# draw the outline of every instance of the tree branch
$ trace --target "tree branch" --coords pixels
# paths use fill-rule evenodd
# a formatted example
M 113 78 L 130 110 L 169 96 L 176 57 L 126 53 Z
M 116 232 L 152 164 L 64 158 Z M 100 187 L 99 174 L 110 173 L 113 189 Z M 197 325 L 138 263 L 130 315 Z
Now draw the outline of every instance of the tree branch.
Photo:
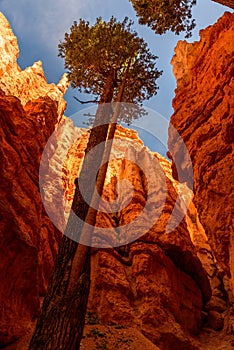
M 76 97 L 74 96 L 72 97 L 80 103 L 83 104 L 94 103 L 98 103 L 98 99 L 96 98 L 95 100 L 83 101 L 80 100 Z

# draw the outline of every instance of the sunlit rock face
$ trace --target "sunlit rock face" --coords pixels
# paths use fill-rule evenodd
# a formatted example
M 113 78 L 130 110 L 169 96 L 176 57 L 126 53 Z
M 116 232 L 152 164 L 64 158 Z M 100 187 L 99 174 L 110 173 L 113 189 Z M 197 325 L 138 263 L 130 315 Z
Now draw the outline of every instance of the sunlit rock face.
M 225 13 L 221 19 L 214 25 L 200 32 L 200 41 L 191 44 L 181 41 L 177 45 L 172 62 L 174 73 L 177 80 L 176 94 L 173 102 L 174 112 L 171 121 L 183 138 L 192 159 L 194 175 L 194 202 L 198 212 L 199 219 L 204 228 L 210 245 L 212 249 L 213 259 L 217 260 L 216 268 L 218 267 L 216 284 L 221 285 L 228 304 L 233 304 L 234 280 L 234 259 L 233 206 L 233 152 L 234 130 L 234 64 L 233 60 L 234 52 L 233 40 L 234 30 L 234 14 Z M 174 159 L 172 167 L 174 176 L 176 176 L 175 162 L 184 172 L 184 180 L 189 183 L 189 176 L 190 170 L 186 161 L 181 153 L 172 130 L 169 130 L 169 151 Z M 220 303 L 215 294 L 211 305 L 222 313 L 224 309 L 224 302 Z M 227 333 L 234 333 L 233 321 L 230 317 Z
M 27 102 L 42 97 L 50 97 L 57 105 L 58 121 L 63 114 L 66 104 L 63 97 L 68 87 L 68 83 L 66 75 L 63 76 L 61 80 L 57 85 L 53 83 L 49 85 L 44 74 L 41 61 L 35 62 L 32 66 L 28 67 L 24 70 L 22 70 L 17 63 L 17 59 L 19 55 L 19 50 L 17 40 L 7 20 L 4 15 L 0 12 L 0 26 L 1 30 L 0 35 L 0 55 L 1 59 L 0 64 L 0 84 L 1 88 L 7 95 L 9 94 L 19 98 L 23 106 L 25 106 Z
M 202 324 L 201 313 L 204 306 L 211 296 L 211 291 L 207 274 L 196 254 L 196 250 L 190 236 L 190 231 L 194 232 L 192 228 L 189 230 L 185 219 L 180 219 L 172 232 L 166 232 L 167 224 L 171 217 L 179 192 L 181 199 L 174 217 L 175 222 L 187 201 L 187 197 L 191 199 L 191 192 L 185 185 L 181 185 L 172 178 L 170 162 L 158 154 L 152 153 L 143 145 L 136 132 L 119 127 L 116 132 L 112 153 L 99 212 L 97 218 L 93 241 L 91 288 L 89 302 L 89 310 L 97 315 L 98 319 L 104 324 L 123 324 L 128 327 L 134 324 L 149 339 L 156 345 L 163 349 L 180 348 L 193 349 L 197 348 L 190 336 L 198 334 Z M 78 138 L 69 151 L 65 160 L 62 177 L 66 196 L 71 202 L 74 192 L 74 181 L 78 174 L 86 145 L 83 139 Z M 121 247 L 117 242 L 123 238 L 130 244 Z M 152 180 L 154 185 L 153 191 L 149 194 L 149 184 Z M 158 217 L 154 219 L 161 204 L 163 198 L 163 203 Z M 134 190 L 132 192 L 123 180 L 131 184 Z M 149 208 L 148 213 L 143 213 L 148 201 Z M 149 228 L 145 229 L 151 217 L 153 220 Z M 106 229 L 106 233 L 100 232 L 100 228 Z M 102 245 L 106 249 L 97 249 Z M 137 218 L 141 218 L 130 226 Z M 116 248 L 107 248 L 114 245 Z M 154 166 L 154 160 L 158 166 Z

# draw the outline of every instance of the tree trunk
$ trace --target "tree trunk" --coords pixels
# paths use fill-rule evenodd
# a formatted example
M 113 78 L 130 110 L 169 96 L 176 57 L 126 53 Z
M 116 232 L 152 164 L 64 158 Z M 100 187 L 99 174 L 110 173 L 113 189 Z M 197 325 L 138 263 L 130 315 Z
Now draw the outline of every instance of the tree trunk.
M 97 181 L 97 190 L 100 196 L 102 192 L 108 168 L 108 160 L 109 160 L 113 142 L 116 129 L 117 125 L 117 122 L 119 115 L 125 87 L 128 75 L 132 60 L 132 58 L 130 58 L 120 87 L 116 100 L 116 106 L 114 110 L 110 125 L 109 126 L 109 130 L 107 139 L 108 141 L 107 145 L 106 145 L 103 157 L 106 161 L 101 168 L 98 174 Z
M 111 114 L 110 105 L 104 105 L 112 101 L 114 89 L 113 75 L 107 79 L 96 115 L 93 129 L 91 129 L 90 135 L 79 179 L 87 184 L 84 189 L 86 201 L 83 198 L 77 185 L 72 205 L 73 213 L 71 211 L 65 232 L 60 245 L 53 272 L 43 304 L 42 311 L 37 323 L 35 331 L 29 346 L 29 350 L 78 350 L 82 337 L 84 325 L 90 285 L 90 246 L 85 246 L 78 243 L 84 227 L 84 221 L 91 223 L 94 218 L 95 225 L 96 211 L 91 213 L 92 219 L 90 219 L 90 211 L 89 204 L 91 203 L 96 183 L 94 174 L 98 173 L 103 155 L 108 132 L 108 128 Z M 88 152 L 99 144 L 98 149 L 93 151 L 91 156 Z M 83 221 L 77 222 L 76 215 Z
M 213 1 L 221 4 L 222 5 L 229 7 L 233 9 L 234 9 L 234 0 L 211 0 Z

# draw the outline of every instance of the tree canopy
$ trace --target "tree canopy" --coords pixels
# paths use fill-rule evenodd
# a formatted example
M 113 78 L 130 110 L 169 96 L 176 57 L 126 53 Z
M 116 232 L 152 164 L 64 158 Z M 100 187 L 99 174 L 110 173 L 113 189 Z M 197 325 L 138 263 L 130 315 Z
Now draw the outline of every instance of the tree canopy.
M 167 31 L 171 31 L 178 35 L 181 32 L 185 31 L 186 33 L 185 37 L 187 38 L 191 36 L 191 32 L 195 25 L 195 21 L 192 17 L 192 12 L 191 14 L 192 7 L 196 4 L 196 0 L 129 0 L 132 4 L 139 18 L 139 23 L 148 25 L 157 34 L 163 34 Z
M 137 34 L 132 28 L 133 22 L 126 17 L 122 22 L 118 22 L 115 17 L 111 17 L 110 21 L 106 22 L 101 18 L 97 18 L 96 23 L 91 26 L 90 23 L 82 19 L 78 23 L 74 22 L 71 28 L 70 34 L 66 33 L 64 42 L 60 42 L 59 47 L 59 56 L 65 58 L 65 67 L 68 71 L 70 81 L 73 88 L 77 88 L 81 92 L 94 95 L 100 99 L 108 77 L 113 76 L 115 86 L 113 100 L 115 101 L 127 67 L 130 63 L 122 100 L 129 103 L 140 103 L 156 94 L 157 88 L 156 79 L 162 74 L 155 68 L 157 56 L 151 53 L 147 45 L 142 38 L 139 38 Z

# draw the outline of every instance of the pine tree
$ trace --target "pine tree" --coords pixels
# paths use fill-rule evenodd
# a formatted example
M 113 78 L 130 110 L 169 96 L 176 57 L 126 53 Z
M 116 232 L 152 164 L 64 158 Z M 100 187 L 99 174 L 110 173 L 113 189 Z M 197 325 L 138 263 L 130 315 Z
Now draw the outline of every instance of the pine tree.
M 148 25 L 157 34 L 163 34 L 167 31 L 171 31 L 178 35 L 179 34 L 184 31 L 186 32 L 185 38 L 191 37 L 191 32 L 195 25 L 195 21 L 192 17 L 192 12 L 191 14 L 192 7 L 196 4 L 196 0 L 130 0 L 139 18 L 139 23 Z
M 144 25 L 148 25 L 157 34 L 163 34 L 168 31 L 172 31 L 177 35 L 181 33 L 181 32 L 185 32 L 185 38 L 191 37 L 192 31 L 195 27 L 195 21 L 192 17 L 192 7 L 196 4 L 196 0 L 129 0 L 132 4 L 139 18 L 139 23 Z M 211 0 L 213 1 L 229 7 L 234 9 L 234 0 Z
M 133 23 L 126 18 L 120 23 L 113 16 L 108 23 L 99 18 L 93 26 L 82 19 L 72 25 L 70 34 L 65 33 L 65 40 L 59 44 L 59 55 L 65 59 L 65 64 L 72 87 L 93 95 L 98 102 L 98 106 L 93 127 L 91 130 L 79 179 L 85 183 L 85 201 L 80 192 L 79 186 L 76 186 L 72 207 L 74 213 L 94 228 L 97 212 L 90 203 L 98 205 L 98 199 L 94 194 L 95 186 L 101 195 L 104 184 L 107 166 L 102 167 L 99 172 L 100 165 L 104 155 L 110 153 L 110 147 L 105 147 L 105 141 L 109 138 L 113 138 L 117 120 L 120 111 L 116 109 L 112 111 L 111 102 L 123 101 L 138 105 L 155 94 L 157 90 L 156 79 L 162 74 L 155 67 L 156 56 L 151 53 L 143 39 L 139 38 L 136 32 L 132 30 Z M 60 245 L 53 272 L 43 304 L 42 311 L 29 347 L 30 350 L 51 350 L 60 349 L 74 350 L 79 348 L 83 330 L 90 285 L 90 242 L 92 231 L 87 232 L 84 224 L 77 223 L 74 216 L 71 212 L 67 225 L 64 236 Z M 129 122 L 131 118 L 131 111 L 124 111 L 121 116 L 125 121 Z M 87 245 L 78 244 L 81 236 L 87 235 Z M 90 150 L 94 151 L 98 144 L 99 149 L 90 156 Z

